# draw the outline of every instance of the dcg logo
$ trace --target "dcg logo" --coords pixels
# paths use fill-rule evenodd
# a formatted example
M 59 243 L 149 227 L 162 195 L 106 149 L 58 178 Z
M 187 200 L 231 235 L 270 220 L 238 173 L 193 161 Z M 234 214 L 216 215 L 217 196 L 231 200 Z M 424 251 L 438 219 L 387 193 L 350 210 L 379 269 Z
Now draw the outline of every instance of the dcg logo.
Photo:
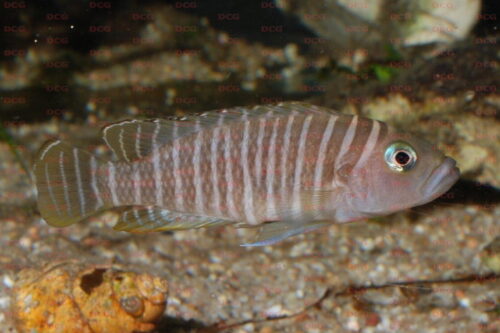
M 68 86 L 64 85 L 48 85 L 44 87 L 47 92 L 68 92 L 69 90 Z
M 111 7 L 111 3 L 109 2 L 99 2 L 91 1 L 89 4 L 89 8 L 107 9 L 110 9 Z
M 133 13 L 132 16 L 132 20 L 139 21 L 153 20 L 153 16 L 152 15 L 148 13 L 144 14 L 140 13 Z
M 196 32 L 198 31 L 197 26 L 191 25 L 186 25 L 188 26 L 182 25 L 175 25 L 174 27 L 174 31 L 177 32 Z
M 239 20 L 240 18 L 239 13 L 220 13 L 217 15 L 217 19 L 220 20 L 225 20 L 229 21 L 234 20 Z
M 4 1 L 3 3 L 3 7 L 7 9 L 24 9 L 26 8 L 26 4 L 25 2 L 9 1 Z
M 68 110 L 66 109 L 47 109 L 46 112 L 47 115 L 52 116 L 61 116 L 65 114 Z
M 69 19 L 69 18 L 68 14 L 64 13 L 49 13 L 47 14 L 46 15 L 46 19 L 49 21 L 64 21 Z
M 26 50 L 22 49 L 7 49 L 3 51 L 4 56 L 15 56 L 24 57 L 26 54 Z
M 17 97 L 2 97 L 1 99 L 3 104 L 25 104 L 26 102 L 26 98 L 21 96 Z
M 68 38 L 66 37 L 48 37 L 47 39 L 47 43 L 53 45 L 57 44 L 61 45 L 64 44 L 68 44 Z
M 68 61 L 53 61 L 45 63 L 45 67 L 48 68 L 68 68 L 69 64 Z
M 112 31 L 111 26 L 107 25 L 101 25 L 99 26 L 89 26 L 89 32 L 110 32 Z
M 218 90 L 220 92 L 236 92 L 240 91 L 240 87 L 236 85 L 232 85 L 232 84 L 230 85 L 219 85 Z
M 277 26 L 261 26 L 261 32 L 283 32 L 283 26 L 279 25 Z
M 175 3 L 175 8 L 182 8 L 187 9 L 191 8 L 192 9 L 197 8 L 197 3 L 194 1 L 187 2 L 189 1 L 180 2 L 180 1 Z
M 273 2 L 269 1 L 264 1 L 262 2 L 261 3 L 261 8 L 276 8 L 276 6 Z
M 18 33 L 23 33 L 27 32 L 27 28 L 26 27 L 21 25 L 22 26 L 4 26 L 3 32 L 11 32 L 15 33 L 20 32 Z

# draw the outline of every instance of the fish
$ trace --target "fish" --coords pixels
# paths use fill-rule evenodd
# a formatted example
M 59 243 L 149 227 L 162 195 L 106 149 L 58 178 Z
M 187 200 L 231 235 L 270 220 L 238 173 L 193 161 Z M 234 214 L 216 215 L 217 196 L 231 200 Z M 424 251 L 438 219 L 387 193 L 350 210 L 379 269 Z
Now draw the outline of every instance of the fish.
M 330 109 L 301 102 L 284 102 L 279 104 L 223 109 L 175 120 L 156 119 L 119 121 L 102 128 L 102 138 L 116 156 L 115 160 L 105 160 L 67 142 L 52 140 L 43 145 L 36 158 L 33 169 L 36 181 L 38 207 L 42 217 L 50 226 L 65 227 L 107 210 L 118 210 L 119 217 L 114 229 L 136 233 L 200 228 L 231 224 L 237 227 L 260 227 L 257 239 L 241 246 L 262 246 L 274 244 L 290 237 L 338 223 L 345 223 L 389 214 L 428 203 L 445 193 L 458 180 L 460 172 L 453 159 L 446 156 L 427 141 L 406 131 L 398 131 L 383 122 L 355 115 L 343 114 Z

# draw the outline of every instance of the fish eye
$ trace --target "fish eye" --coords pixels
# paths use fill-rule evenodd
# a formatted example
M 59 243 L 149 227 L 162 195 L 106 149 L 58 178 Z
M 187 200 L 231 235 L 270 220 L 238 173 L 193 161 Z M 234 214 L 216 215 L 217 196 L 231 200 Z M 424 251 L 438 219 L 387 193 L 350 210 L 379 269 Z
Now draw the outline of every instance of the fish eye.
M 395 141 L 390 144 L 386 149 L 384 155 L 385 161 L 388 166 L 393 170 L 399 172 L 403 172 L 408 171 L 412 169 L 416 163 L 417 159 L 417 155 L 413 147 L 407 143 L 403 141 Z

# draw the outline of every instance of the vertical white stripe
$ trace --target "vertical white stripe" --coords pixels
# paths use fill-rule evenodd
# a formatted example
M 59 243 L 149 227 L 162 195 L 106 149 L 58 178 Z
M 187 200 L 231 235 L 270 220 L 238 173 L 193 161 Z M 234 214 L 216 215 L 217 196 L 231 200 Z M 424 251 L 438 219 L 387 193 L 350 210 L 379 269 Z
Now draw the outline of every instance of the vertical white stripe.
M 256 223 L 257 221 L 254 212 L 252 180 L 249 169 L 248 154 L 249 147 L 250 141 L 250 123 L 247 119 L 247 115 L 243 118 L 244 124 L 244 131 L 242 140 L 241 144 L 241 165 L 243 169 L 243 179 L 244 193 L 243 197 L 244 213 L 247 221 L 251 223 Z
M 358 161 L 354 167 L 354 169 L 358 168 L 363 166 L 366 161 L 370 156 L 376 145 L 377 140 L 379 135 L 380 127 L 379 121 L 373 120 L 373 125 L 365 145 L 363 149 L 363 151 Z
M 94 195 L 97 199 L 96 203 L 96 207 L 94 207 L 94 211 L 103 205 L 103 203 L 97 182 L 97 162 L 95 157 L 91 156 L 90 162 L 91 178 L 91 186 L 93 190 Z
M 235 206 L 234 199 L 234 182 L 232 172 L 232 163 L 233 163 L 231 155 L 231 134 L 230 130 L 231 130 L 229 126 L 227 126 L 224 131 L 224 138 L 225 142 L 224 151 L 224 157 L 226 165 L 225 172 L 225 176 L 227 184 L 226 193 L 226 199 L 229 211 L 229 216 L 233 218 L 238 218 L 238 213 Z
M 49 196 L 55 208 L 58 215 L 61 216 L 62 214 L 59 205 L 58 205 L 53 192 L 52 186 L 50 182 L 48 167 L 48 163 L 45 163 L 45 175 L 47 184 L 47 188 L 49 193 Z
M 216 128 L 214 129 L 213 134 L 211 141 L 211 153 L 210 157 L 211 163 L 211 174 L 212 190 L 214 213 L 218 216 L 222 216 L 221 207 L 221 201 L 219 187 L 219 177 L 217 165 L 218 150 L 219 138 L 221 132 L 220 127 L 223 122 L 224 116 L 225 115 L 221 114 Z
M 293 113 L 288 119 L 282 143 L 283 145 L 283 149 L 282 153 L 280 173 L 281 173 L 281 191 L 280 196 L 282 204 L 286 201 L 287 193 L 287 179 L 287 173 L 288 156 L 290 144 L 291 134 L 293 123 L 295 116 Z
M 135 161 L 137 162 L 132 163 L 133 175 L 133 180 L 132 185 L 133 183 L 134 197 L 134 204 L 139 205 L 142 203 L 141 193 L 143 184 L 142 183 L 142 175 L 140 171 L 140 166 L 139 161 Z
M 276 143 L 277 131 L 280 118 L 276 118 L 273 125 L 268 154 L 268 158 L 266 170 L 266 175 L 267 201 L 266 199 L 267 207 L 267 217 L 270 218 L 276 215 L 276 204 L 274 194 L 274 182 L 275 170 L 276 148 Z
M 152 140 L 151 144 L 153 149 L 152 148 L 153 160 L 153 168 L 155 188 L 155 201 L 157 206 L 163 206 L 163 197 L 164 195 L 163 190 L 163 186 L 162 173 L 160 167 L 160 155 L 158 147 L 157 138 L 159 133 L 160 127 L 160 123 L 157 121 L 155 121 L 155 129 L 152 136 Z
M 171 212 L 167 210 L 161 210 L 160 209 L 158 218 L 162 218 L 161 219 L 164 223 L 168 223 L 175 222 L 175 220 L 178 216 L 179 215 L 184 216 L 181 214 L 174 214 Z
M 116 171 L 115 166 L 112 162 L 108 162 L 109 177 L 108 178 L 108 186 L 111 196 L 112 202 L 114 206 L 119 206 L 119 201 L 117 197 Z
M 344 165 L 344 156 L 349 150 L 355 135 L 356 130 L 358 121 L 358 116 L 354 115 L 351 119 L 351 121 L 347 131 L 346 132 L 343 139 L 340 150 L 335 159 L 334 166 L 334 174 Z M 332 181 L 332 186 L 336 188 L 337 177 L 334 177 Z
M 295 170 L 293 188 L 293 192 L 292 207 L 297 211 L 301 211 L 300 190 L 302 172 L 305 156 L 305 149 L 307 141 L 307 137 L 312 119 L 313 115 L 308 115 L 303 124 L 299 140 L 299 145 L 295 163 Z
M 316 166 L 314 176 L 314 180 L 313 185 L 314 189 L 320 188 L 322 183 L 323 172 L 324 162 L 326 154 L 326 150 L 332 135 L 334 126 L 338 116 L 330 116 L 328 123 L 323 133 L 322 139 L 320 145 L 316 162 Z
M 80 168 L 78 154 L 78 150 L 75 148 L 73 148 L 74 166 L 74 167 L 76 174 L 76 179 L 78 192 L 80 208 L 81 215 L 85 215 L 86 209 L 85 210 L 86 203 L 83 191 L 83 187 Z
M 60 140 L 56 140 L 48 145 L 40 154 L 40 158 L 38 159 L 42 160 L 44 159 L 46 154 L 55 146 L 61 143 L 61 141 Z
M 262 167 L 263 141 L 265 134 L 266 120 L 268 119 L 265 117 L 261 118 L 263 119 L 259 119 L 259 127 L 257 139 L 257 149 L 254 168 L 257 187 L 259 187 L 262 181 L 261 177 L 262 171 Z
M 127 153 L 125 149 L 123 138 L 123 127 L 121 127 L 119 133 L 119 140 L 120 148 L 122 151 L 122 155 L 124 159 L 128 162 L 130 162 L 130 161 L 128 157 Z
M 174 122 L 173 137 L 174 138 L 173 145 L 172 153 L 173 165 L 174 169 L 173 171 L 175 182 L 174 189 L 175 205 L 176 209 L 180 211 L 184 211 L 184 196 L 182 192 L 182 176 L 180 173 L 180 161 L 179 152 L 180 148 L 179 143 L 177 137 L 178 128 L 177 122 Z
M 202 183 L 200 167 L 201 167 L 201 146 L 203 137 L 202 135 L 202 131 L 198 131 L 195 139 L 194 146 L 193 160 L 192 160 L 194 168 L 194 175 L 195 197 L 195 208 L 197 213 L 203 214 L 205 210 L 204 208 Z
M 125 223 L 123 224 L 128 224 L 128 219 L 129 211 L 126 211 L 122 213 L 121 218 L 121 220 Z
M 142 133 L 142 127 L 141 122 L 137 122 L 137 130 L 135 140 L 135 150 L 137 158 L 142 158 L 141 149 L 140 145 L 142 141 L 141 137 Z
M 133 212 L 135 221 L 140 225 L 143 226 L 145 224 L 142 220 L 137 209 L 134 209 Z
M 69 192 L 68 185 L 64 168 L 64 153 L 62 150 L 59 155 L 59 170 L 61 174 L 61 178 L 63 187 L 64 193 L 65 202 L 67 207 L 67 212 L 71 217 L 71 204 L 69 198 Z
M 147 210 L 148 218 L 150 223 L 153 222 L 157 222 L 155 216 L 153 207 L 148 207 Z

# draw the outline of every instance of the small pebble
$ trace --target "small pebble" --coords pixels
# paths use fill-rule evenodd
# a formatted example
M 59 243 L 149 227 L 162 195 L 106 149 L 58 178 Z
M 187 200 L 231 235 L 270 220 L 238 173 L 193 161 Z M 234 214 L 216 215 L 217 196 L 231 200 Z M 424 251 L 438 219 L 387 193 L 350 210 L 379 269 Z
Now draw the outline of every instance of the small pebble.
M 470 307 L 470 300 L 467 298 L 463 298 L 459 300 L 459 302 L 461 306 L 466 308 Z
M 29 249 L 31 247 L 32 243 L 31 239 L 28 237 L 21 237 L 19 241 L 20 246 L 26 249 Z
M 0 308 L 5 309 L 9 307 L 10 305 L 10 298 L 6 296 L 4 297 L 0 297 Z
M 265 311 L 265 316 L 268 317 L 277 317 L 281 316 L 285 314 L 281 305 L 275 305 Z
M 348 321 L 346 325 L 346 326 L 348 330 L 357 331 L 360 329 L 360 326 L 358 321 L 356 317 L 351 317 L 353 316 L 349 317 Z
M 270 327 L 266 326 L 262 328 L 259 332 L 260 333 L 273 333 L 273 329 Z
M 431 314 L 431 318 L 435 320 L 441 319 L 443 316 L 443 311 L 440 309 L 436 308 L 432 310 L 430 314 Z
M 14 286 L 14 282 L 12 278 L 10 276 L 6 275 L 4 275 L 3 279 L 3 283 L 6 287 L 11 288 Z

